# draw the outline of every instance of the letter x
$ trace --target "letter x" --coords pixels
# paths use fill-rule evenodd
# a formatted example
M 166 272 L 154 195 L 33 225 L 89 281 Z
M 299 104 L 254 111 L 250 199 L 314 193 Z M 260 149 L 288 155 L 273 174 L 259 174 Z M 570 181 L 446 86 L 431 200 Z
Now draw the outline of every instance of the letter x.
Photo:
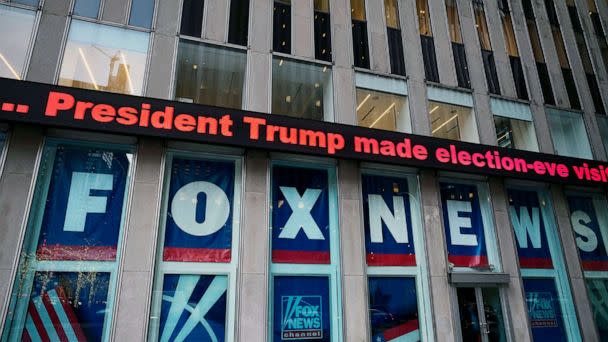
M 291 239 L 295 239 L 301 228 L 310 240 L 323 240 L 325 239 L 321 231 L 316 223 L 310 213 L 320 195 L 323 190 L 317 189 L 307 189 L 301 197 L 295 187 L 280 187 L 280 189 L 292 210 L 292 213 L 278 237 L 280 238 Z

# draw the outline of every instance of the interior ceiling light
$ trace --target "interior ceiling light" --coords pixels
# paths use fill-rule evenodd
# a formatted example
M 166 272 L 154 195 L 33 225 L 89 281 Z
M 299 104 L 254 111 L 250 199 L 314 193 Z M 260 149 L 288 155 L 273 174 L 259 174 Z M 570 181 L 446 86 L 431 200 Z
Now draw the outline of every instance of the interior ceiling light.
M 360 104 L 357 106 L 356 111 L 359 111 L 360 109 L 364 104 L 371 96 L 372 95 L 368 93 L 366 97 L 362 100 Z
M 435 133 L 446 125 L 450 122 L 458 117 L 458 114 L 456 114 L 436 128 L 432 132 L 433 135 Z
M 437 105 L 428 113 L 431 114 L 439 108 L 439 105 Z
M 396 103 L 397 102 L 393 102 L 376 120 L 368 127 L 371 128 L 388 113 L 391 109 L 395 107 Z
M 16 79 L 21 80 L 20 76 L 19 75 L 13 67 L 4 56 L 1 52 L 0 54 L 0 58 L 7 67 L 11 72 Z
M 89 76 L 90 77 L 95 89 L 98 90 L 99 90 L 99 88 L 93 74 L 88 62 L 86 58 L 82 49 L 82 48 L 79 47 L 78 50 L 81 57 L 85 65 L 85 67 Z

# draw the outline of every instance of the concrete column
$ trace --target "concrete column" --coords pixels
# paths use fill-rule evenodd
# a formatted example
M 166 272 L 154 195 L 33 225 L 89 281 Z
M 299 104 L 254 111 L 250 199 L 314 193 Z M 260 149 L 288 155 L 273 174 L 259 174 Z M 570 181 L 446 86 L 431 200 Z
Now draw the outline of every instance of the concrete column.
M 154 262 L 159 221 L 160 202 L 162 195 L 162 176 L 164 165 L 164 149 L 159 139 L 144 139 L 139 140 L 133 183 L 129 216 L 125 222 L 122 254 L 123 252 L 121 272 L 117 286 L 116 306 L 112 339 L 118 341 L 146 341 L 152 285 L 154 277 Z
M 243 109 L 264 112 L 269 112 L 271 109 L 270 100 L 271 78 L 271 68 L 272 56 L 270 53 L 272 38 L 272 22 L 273 18 L 272 13 L 272 1 L 268 0 L 252 1 L 250 8 L 251 24 L 249 38 L 249 44 L 250 48 L 248 51 L 245 94 Z
M 238 341 L 262 342 L 270 339 L 267 335 L 268 319 L 268 268 L 270 251 L 269 250 L 269 191 L 268 176 L 269 162 L 266 153 L 252 150 L 248 152 L 245 158 L 245 179 L 243 205 L 243 216 L 241 222 L 240 270 L 237 297 L 239 301 L 236 320 L 238 322 L 236 335 Z
M 484 2 L 487 23 L 493 50 L 497 73 L 500 85 L 502 95 L 508 97 L 517 98 L 517 95 L 514 82 L 508 54 L 507 54 L 502 22 L 499 12 L 497 1 L 486 1 Z
M 43 142 L 43 130 L 37 126 L 15 125 L 11 133 L 6 158 L 0 179 L 0 206 L 2 210 L 0 217 L 0 332 L 1 335 L 10 299 L 10 295 L 21 250 L 22 241 L 27 223 L 28 206 L 34 189 L 36 166 L 38 158 L 38 152 Z
M 557 228 L 565 261 L 566 270 L 568 275 L 579 326 L 581 336 L 584 341 L 599 341 L 599 336 L 594 323 L 594 318 L 590 302 L 588 297 L 587 290 L 571 223 L 566 199 L 561 185 L 551 185 L 551 197 L 556 217 Z
M 458 87 L 455 69 L 455 64 L 453 58 L 453 52 L 448 27 L 445 0 L 428 0 L 431 21 L 439 76 L 441 83 L 453 87 Z M 420 59 L 418 63 L 423 63 Z
M 490 97 L 487 93 L 483 94 L 476 92 L 473 93 L 475 107 L 473 108 L 477 124 L 480 144 L 493 145 L 497 145 L 497 138 L 493 116 L 490 105 Z
M 298 56 L 309 58 L 315 58 L 314 39 L 314 19 L 313 0 L 300 0 L 298 1 L 292 1 L 291 4 L 292 32 L 292 54 Z
M 128 19 L 127 15 L 129 8 L 130 1 L 118 0 L 105 0 L 104 5 L 102 9 L 102 13 L 101 17 L 103 21 L 111 22 L 118 24 L 126 24 Z
M 404 54 L 406 69 L 408 76 L 408 100 L 412 124 L 412 131 L 414 134 L 427 135 L 431 135 L 430 125 L 428 115 L 426 96 L 426 87 L 424 70 L 424 66 L 422 62 L 422 51 L 418 25 L 418 21 L 415 2 L 407 0 L 398 0 L 402 38 L 404 49 Z
M 353 125 L 357 124 L 356 110 L 355 73 L 352 67 L 353 63 L 352 58 L 353 53 L 352 44 L 352 34 L 350 14 L 350 0 L 330 0 L 330 20 L 332 28 L 332 35 L 331 39 L 332 45 L 332 53 L 334 64 L 332 69 L 334 100 L 334 121 L 340 123 Z
M 174 94 L 171 81 L 174 77 L 174 72 L 172 66 L 175 62 L 175 58 L 176 48 L 178 41 L 180 2 L 169 0 L 159 0 L 157 4 L 157 12 L 156 29 L 155 33 L 152 37 L 152 43 L 151 56 L 148 69 L 149 74 L 146 86 L 145 96 L 165 99 L 172 99 Z
M 202 37 L 206 39 L 223 43 L 227 41 L 228 34 L 229 12 L 229 5 L 230 1 L 222 0 L 206 0 L 204 4 L 204 15 Z
M 454 292 L 448 283 L 448 273 L 447 250 L 442 217 L 440 196 L 438 180 L 434 171 L 424 170 L 420 172 L 419 180 L 420 178 L 421 199 L 425 231 L 425 246 L 427 253 L 431 296 L 430 296 L 433 321 L 435 332 L 435 337 L 437 341 L 456 341 L 456 336 L 454 327 L 460 323 L 453 320 L 456 316 L 452 306 Z
M 70 8 L 70 2 L 59 0 L 46 0 L 44 4 L 43 10 L 34 43 L 34 45 L 26 77 L 27 80 L 45 83 L 55 83 L 55 75 L 58 69 L 62 51 L 61 49 L 64 35 L 64 33 L 68 28 L 68 15 Z
M 506 296 L 509 314 L 508 318 L 511 324 L 512 334 L 514 341 L 532 341 L 531 331 L 529 325 L 528 314 L 519 267 L 516 243 L 508 212 L 508 199 L 506 195 L 506 190 L 503 184 L 503 180 L 499 178 L 490 178 L 489 183 L 492 205 L 494 212 L 495 227 L 499 249 L 502 268 L 502 271 L 509 274 L 510 278 L 509 285 L 503 289 Z
M 384 1 L 368 0 L 366 2 L 367 26 L 369 39 L 370 55 L 370 69 L 382 73 L 390 73 L 390 63 L 388 50 L 387 29 L 385 19 Z
M 251 24 L 250 31 L 248 36 L 250 48 L 255 51 L 267 53 L 271 50 L 272 42 L 273 4 L 272 0 L 253 0 L 250 6 L 250 20 Z
M 334 99 L 334 121 L 338 123 L 353 125 L 357 125 L 356 102 L 355 79 L 355 74 L 352 68 L 334 67 L 332 71 Z

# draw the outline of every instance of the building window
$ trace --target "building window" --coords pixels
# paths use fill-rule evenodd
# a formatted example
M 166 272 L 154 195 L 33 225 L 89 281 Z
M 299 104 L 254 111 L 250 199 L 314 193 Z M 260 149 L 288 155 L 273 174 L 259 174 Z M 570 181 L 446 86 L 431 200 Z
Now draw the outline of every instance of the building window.
M 162 205 L 155 278 L 148 340 L 165 341 L 177 339 L 191 340 L 232 341 L 234 325 L 236 274 L 238 255 L 238 237 L 240 217 L 241 160 L 236 158 L 207 156 L 199 156 L 177 152 L 170 152 L 166 166 L 164 193 Z M 186 322 L 195 319 L 194 326 Z
M 32 44 L 32 39 L 36 18 L 36 12 L 34 11 L 4 5 L 0 5 L 0 32 L 6 32 L 0 36 L 0 77 L 12 78 L 20 80 L 24 78 L 28 53 Z M 10 35 L 5 33 L 10 31 Z
M 175 93 L 175 98 L 180 101 L 189 102 L 231 108 L 240 109 L 242 105 L 245 72 L 246 66 L 246 55 L 244 51 L 190 41 L 182 39 L 179 43 L 176 69 L 177 73 Z
M 608 65 L 608 42 L 603 30 L 602 29 L 602 24 L 595 1 L 593 0 L 589 0 L 589 15 L 594 28 L 595 33 L 602 57 L 605 65 Z M 606 29 L 608 33 L 608 26 Z
M 329 7 L 329 0 L 314 0 L 314 29 L 315 51 L 315 58 L 329 62 L 332 62 L 331 45 L 331 31 Z
M 435 51 L 429 8 L 427 0 L 416 0 L 416 7 L 418 19 L 422 50 L 425 73 L 426 81 L 439 82 L 439 76 L 436 58 Z
M 602 278 L 591 278 L 586 280 L 588 293 L 597 329 L 599 334 L 600 340 L 608 340 L 608 320 L 606 316 L 602 314 L 607 311 L 608 283 L 608 279 Z
M 77 0 L 74 2 L 73 15 L 78 16 L 87 17 L 95 19 L 98 18 L 100 8 L 100 4 L 101 0 Z
M 479 140 L 475 118 L 472 106 L 472 99 L 470 94 L 434 87 L 427 88 L 429 101 L 428 102 L 428 110 L 431 127 L 431 135 L 434 137 L 471 142 L 478 142 Z
M 131 0 L 131 7 L 129 19 L 129 25 L 145 28 L 151 28 L 153 19 L 154 11 L 155 0 Z
M 384 0 L 388 42 L 390 63 L 391 67 L 391 73 L 398 75 L 405 76 L 405 63 L 403 51 L 403 46 L 401 34 L 400 22 L 398 4 L 396 0 Z
M 272 78 L 272 113 L 277 114 L 311 119 L 333 121 L 333 97 L 331 68 L 328 66 L 296 61 L 275 56 L 273 59 Z
M 471 86 L 464 43 L 463 44 L 461 29 L 456 0 L 445 0 L 446 10 L 448 21 L 448 25 L 452 46 L 452 50 L 455 64 L 458 86 L 464 88 L 470 88 Z
M 362 68 L 369 69 L 370 65 L 369 56 L 369 52 L 366 17 L 365 0 L 350 0 L 351 8 L 352 31 L 353 39 L 353 44 L 354 66 Z
M 125 146 L 49 141 L 43 151 L 27 228 L 2 340 L 90 340 L 97 341 L 109 339 L 121 245 L 128 191 L 131 175 L 132 148 Z
M 532 151 L 538 151 L 538 146 L 532 118 L 532 114 L 529 105 L 517 102 L 494 98 L 490 99 L 491 108 L 494 118 L 495 126 L 497 137 L 497 145 L 502 147 L 520 149 Z
M 59 85 L 134 95 L 142 95 L 148 53 L 149 33 L 142 32 L 76 20 L 72 20 L 63 59 L 59 80 Z
M 367 74 L 356 73 L 356 89 L 357 105 L 356 109 L 358 122 L 358 126 L 411 133 L 411 124 L 409 111 L 407 103 L 406 82 L 403 80 L 386 78 Z
M 182 13 L 181 19 L 180 34 L 200 38 L 202 35 L 202 26 L 203 18 L 204 0 L 183 0 Z
M 491 42 L 484 9 L 483 1 L 479 0 L 473 0 L 473 6 L 476 26 L 481 49 L 481 51 L 488 88 L 489 93 L 494 94 L 500 94 L 500 88 Z
M 273 10 L 273 51 L 289 54 L 291 53 L 291 0 L 275 0 Z
M 588 138 L 582 113 L 555 109 L 550 108 L 546 108 L 546 112 L 552 139 L 556 154 L 573 157 L 592 159 L 593 157 L 590 145 Z
M 412 340 L 427 340 L 430 333 L 428 329 L 430 324 L 428 307 L 430 303 L 426 300 L 429 290 L 424 280 L 425 274 L 424 242 L 422 234 L 417 182 L 415 176 L 370 169 L 362 173 L 362 188 L 365 236 L 365 245 L 369 292 L 369 310 L 372 340 L 393 340 L 397 339 Z
M 608 117 L 607 117 L 603 115 L 597 115 L 596 118 L 600 134 L 605 150 L 608 151 Z
M 449 180 L 441 180 L 440 185 L 441 201 L 448 254 L 448 261 L 452 267 L 456 267 L 462 270 L 475 269 L 500 271 L 500 264 L 493 225 L 489 194 L 486 184 L 462 180 L 457 181 Z
M 579 335 L 575 312 L 557 231 L 551 203 L 546 192 L 523 188 L 507 187 L 507 193 L 509 204 L 509 214 L 517 244 L 517 248 L 529 318 L 534 340 L 544 340 L 552 338 L 562 340 L 567 336 L 569 341 Z
M 228 39 L 229 43 L 238 45 L 247 46 L 248 40 L 249 12 L 250 0 L 231 0 L 230 5 L 230 17 Z
M 509 9 L 509 5 L 507 0 L 499 0 L 499 11 L 501 18 L 503 33 L 506 45 L 507 54 L 508 54 L 516 91 L 518 99 L 528 100 L 528 95 L 526 82 L 521 61 L 518 50 L 517 41 L 515 35 L 511 13 Z
M 271 289 L 269 317 L 271 324 L 269 334 L 276 341 L 289 341 L 303 335 L 313 340 L 334 341 L 340 340 L 341 331 L 339 261 L 339 243 L 337 217 L 337 197 L 335 185 L 335 169 L 330 167 L 324 168 L 315 168 L 305 165 L 294 167 L 294 162 L 275 162 L 271 170 L 271 246 L 270 285 Z M 306 317 L 312 318 L 310 325 L 303 327 L 297 323 Z

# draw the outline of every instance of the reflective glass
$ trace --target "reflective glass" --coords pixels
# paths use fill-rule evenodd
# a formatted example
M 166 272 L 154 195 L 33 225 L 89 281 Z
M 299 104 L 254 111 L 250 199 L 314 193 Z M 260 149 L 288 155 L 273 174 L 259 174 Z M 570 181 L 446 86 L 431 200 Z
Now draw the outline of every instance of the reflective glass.
M 121 231 L 123 226 L 132 155 L 126 148 L 101 148 L 93 146 L 51 142 L 44 149 L 15 284 L 13 290 L 3 338 L 12 340 L 28 336 L 33 340 L 83 340 L 100 341 L 108 338 L 116 274 L 120 249 Z
M 154 10 L 154 6 L 155 0 L 132 0 L 131 4 L 131 8 L 129 21 L 129 25 L 145 28 L 151 28 L 153 19 Z
M 231 0 L 230 7 L 230 16 L 229 27 L 228 42 L 234 44 L 245 46 L 247 45 L 248 37 L 249 10 L 250 4 L 249 0 Z
M 176 70 L 177 74 L 176 79 L 175 98 L 180 101 L 240 109 L 242 107 L 243 91 L 247 56 L 243 51 L 199 43 L 186 40 L 181 40 L 179 44 Z
M 429 10 L 428 0 L 416 0 L 416 6 L 418 14 L 418 18 L 419 28 L 420 35 L 427 36 L 432 36 L 431 16 Z
M 592 309 L 599 335 L 601 341 L 608 341 L 608 279 L 586 279 L 587 284 L 589 299 L 591 303 Z
M 12 3 L 16 3 L 36 7 L 39 5 L 40 0 L 11 0 Z
M 525 296 L 528 309 L 528 315 L 532 332 L 533 339 L 536 341 L 567 341 L 566 330 L 560 303 L 562 299 L 559 297 L 554 280 L 547 278 L 524 278 L 523 281 Z
M 332 73 L 331 67 L 327 66 L 295 61 L 277 57 L 273 58 L 272 79 L 272 113 L 310 119 L 331 121 L 333 117 L 333 106 Z
M 182 13 L 180 31 L 181 34 L 196 37 L 201 37 L 202 29 L 203 16 L 204 0 L 183 0 Z
M 18 8 L 0 5 L 0 31 L 5 33 L 0 35 L 0 77 L 22 79 L 24 75 L 25 64 L 34 29 L 34 25 L 36 16 L 36 12 Z
M 381 129 L 394 131 L 411 132 L 411 126 L 409 112 L 407 105 L 407 99 L 405 96 L 364 89 L 358 87 L 356 91 L 357 99 L 357 111 L 358 125 L 364 127 Z
M 97 18 L 98 16 L 100 5 L 100 0 L 76 0 L 74 5 L 74 9 L 73 11 L 74 15 L 82 16 L 92 18 Z
M 498 146 L 510 148 L 529 150 L 533 151 L 537 150 L 537 146 L 536 137 L 533 124 L 531 121 L 519 120 L 495 115 L 494 120 L 497 137 Z
M 546 111 L 552 138 L 556 154 L 573 157 L 584 158 L 590 159 L 593 157 L 582 115 L 581 113 L 547 108 Z
M 99 24 L 73 20 L 71 24 L 60 73 L 59 85 L 134 95 L 143 95 L 143 85 L 148 53 L 149 33 L 141 32 Z
M 368 282 L 370 309 L 369 313 L 370 317 L 372 341 L 420 341 L 420 336 L 415 277 L 369 277 Z
M 430 119 L 432 136 L 441 138 L 473 142 L 478 142 L 477 130 L 474 116 L 471 108 L 462 106 L 438 102 L 429 101 L 429 115 Z

